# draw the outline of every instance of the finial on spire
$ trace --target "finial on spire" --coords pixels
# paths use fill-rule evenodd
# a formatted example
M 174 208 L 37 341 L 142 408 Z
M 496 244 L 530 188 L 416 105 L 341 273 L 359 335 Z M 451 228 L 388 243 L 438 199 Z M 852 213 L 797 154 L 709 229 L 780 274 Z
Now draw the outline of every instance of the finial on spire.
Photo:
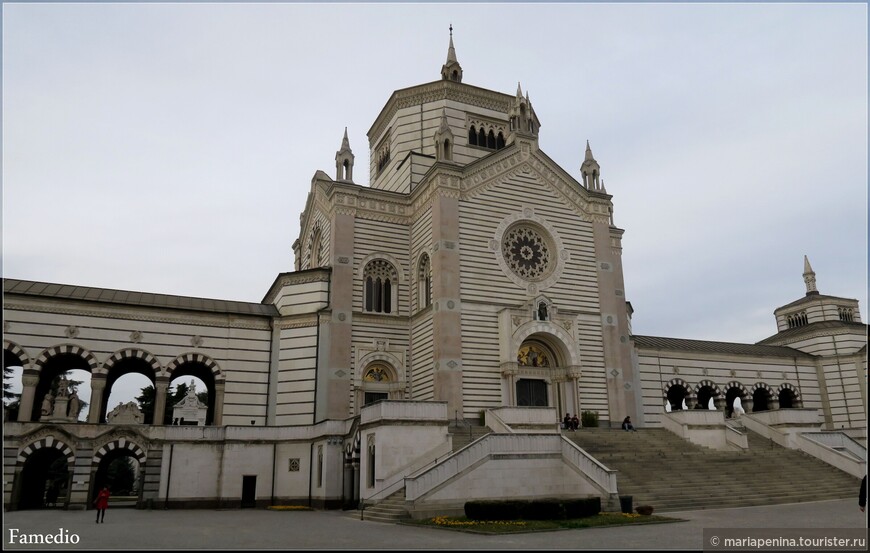
M 350 149 L 348 136 L 347 131 L 347 127 L 345 127 L 344 134 L 340 151 L 348 150 Z
M 452 25 L 452 21 L 449 25 L 450 38 L 452 39 L 452 32 L 453 30 Z
M 517 98 L 522 98 L 523 94 L 522 95 L 521 85 L 519 81 L 518 82 L 518 86 L 516 96 L 517 94 Z
M 803 276 L 806 286 L 807 291 L 805 295 L 814 295 L 819 293 L 816 286 L 816 280 L 815 273 L 812 268 L 809 261 L 807 256 L 805 254 L 804 259 L 804 271 Z

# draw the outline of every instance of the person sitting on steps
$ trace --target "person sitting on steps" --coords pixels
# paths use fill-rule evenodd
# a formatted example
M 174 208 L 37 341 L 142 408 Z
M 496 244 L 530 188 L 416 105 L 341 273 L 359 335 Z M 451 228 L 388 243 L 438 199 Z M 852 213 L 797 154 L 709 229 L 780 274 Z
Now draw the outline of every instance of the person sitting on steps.
M 622 425 L 622 429 L 626 431 L 635 431 L 636 433 L 636 429 L 633 426 L 630 419 L 630 416 L 627 416 L 623 421 Z

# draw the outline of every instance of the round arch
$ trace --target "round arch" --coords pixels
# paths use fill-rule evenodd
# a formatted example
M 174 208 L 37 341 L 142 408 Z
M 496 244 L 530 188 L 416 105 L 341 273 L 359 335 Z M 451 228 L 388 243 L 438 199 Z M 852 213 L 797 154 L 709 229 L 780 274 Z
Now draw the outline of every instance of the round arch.
M 692 391 L 692 393 L 697 402 L 696 408 L 701 409 L 707 409 L 709 404 L 710 399 L 714 399 L 714 405 L 717 400 L 724 397 L 724 395 L 718 385 L 712 381 L 706 379 L 699 382 Z
M 405 385 L 403 373 L 398 367 L 402 367 L 401 360 L 391 353 L 380 351 L 367 353 L 361 358 L 358 365 L 360 369 L 354 381 L 354 397 L 357 414 L 363 406 L 383 399 L 403 399 Z
M 17 344 L 11 341 L 4 339 L 3 341 L 4 353 L 10 354 L 18 361 L 19 365 L 12 363 L 13 359 L 4 355 L 4 369 L 8 366 L 21 366 L 25 368 L 29 367 L 31 363 L 30 357 L 23 348 L 22 348 Z
M 750 405 L 745 404 L 747 402 L 751 402 L 752 395 L 743 384 L 737 381 L 729 381 L 725 387 L 725 393 L 726 405 L 725 410 L 726 418 L 730 418 L 733 413 L 733 406 L 735 398 L 740 398 L 744 410 L 748 412 Z
M 764 382 L 758 382 L 752 386 L 749 393 L 752 400 L 752 412 L 757 412 L 766 411 L 774 408 L 778 408 L 778 398 L 768 384 Z
M 76 344 L 67 343 L 52 346 L 43 350 L 26 373 L 36 377 L 35 387 L 28 421 L 39 421 L 43 415 L 47 396 L 51 391 L 54 380 L 69 371 L 80 370 L 89 373 L 91 378 L 100 371 L 100 363 L 92 352 Z
M 202 353 L 190 352 L 180 355 L 167 364 L 164 371 L 165 378 L 169 381 L 185 376 L 192 376 L 198 378 L 205 384 L 208 395 L 206 425 L 221 425 L 224 399 L 225 375 L 218 364 L 210 357 Z
M 17 463 L 20 472 L 16 471 L 12 494 L 12 504 L 19 509 L 28 509 L 54 507 L 67 502 L 75 460 L 75 450 L 68 444 L 72 440 L 59 438 L 53 434 L 36 439 L 19 449 Z
M 776 396 L 779 401 L 779 406 L 781 409 L 786 408 L 802 408 L 802 399 L 799 391 L 796 387 L 789 383 L 782 383 L 776 391 Z
M 99 373 L 99 363 L 95 355 L 85 348 L 75 344 L 68 343 L 54 346 L 44 349 L 39 355 L 33 364 L 33 368 L 39 373 L 48 362 L 55 357 L 62 355 L 69 355 L 82 358 L 87 364 L 91 373 L 95 374 Z
M 533 337 L 549 346 L 553 350 L 562 366 L 580 366 L 581 362 L 579 350 L 572 337 L 565 329 L 549 321 L 529 321 L 517 328 L 511 338 L 508 351 L 502 351 L 502 362 L 516 362 L 516 356 L 518 351 L 527 340 Z
M 404 284 L 407 280 L 404 267 L 396 257 L 384 252 L 378 252 L 367 255 L 359 264 L 355 269 L 356 275 L 356 279 L 363 279 L 363 272 L 369 263 L 374 260 L 381 259 L 390 263 L 396 271 L 399 284 Z
M 665 399 L 671 404 L 672 411 L 682 410 L 683 400 L 692 397 L 692 387 L 684 380 L 680 378 L 673 378 L 664 385 L 663 390 Z
M 148 351 L 137 348 L 125 348 L 115 352 L 104 362 L 102 367 L 96 371 L 96 374 L 102 374 L 107 375 L 119 362 L 123 362 L 126 359 L 140 359 L 149 365 L 154 372 L 155 377 L 162 374 L 162 368 L 158 359 Z

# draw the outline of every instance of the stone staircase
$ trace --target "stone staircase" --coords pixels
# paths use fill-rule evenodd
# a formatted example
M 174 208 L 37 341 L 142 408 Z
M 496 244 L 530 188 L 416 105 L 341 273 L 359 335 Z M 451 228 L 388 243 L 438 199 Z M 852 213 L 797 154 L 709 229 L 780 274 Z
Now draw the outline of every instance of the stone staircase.
M 451 434 L 453 441 L 453 450 L 454 452 L 462 448 L 485 435 L 492 432 L 491 428 L 484 426 L 473 426 L 455 425 L 451 424 L 448 428 L 448 432 Z
M 360 514 L 361 520 L 390 523 L 394 523 L 410 519 L 410 515 L 405 507 L 405 491 L 403 487 L 375 505 L 367 506 Z M 493 432 L 486 426 L 449 425 L 448 431 L 452 436 L 454 452 L 485 435 Z
M 617 470 L 619 495 L 633 495 L 633 506 L 652 505 L 656 511 L 671 511 L 781 504 L 831 499 L 854 498 L 861 481 L 800 451 L 784 448 L 752 432 L 747 432 L 749 451 L 719 451 L 695 445 L 664 429 L 641 429 L 636 432 L 627 432 L 617 429 L 583 428 L 576 431 L 563 431 L 563 435 L 574 442 L 609 468 Z
M 388 523 L 394 523 L 411 518 L 405 506 L 405 488 L 403 487 L 375 505 L 367 506 L 364 510 L 360 511 L 360 517 L 362 520 Z

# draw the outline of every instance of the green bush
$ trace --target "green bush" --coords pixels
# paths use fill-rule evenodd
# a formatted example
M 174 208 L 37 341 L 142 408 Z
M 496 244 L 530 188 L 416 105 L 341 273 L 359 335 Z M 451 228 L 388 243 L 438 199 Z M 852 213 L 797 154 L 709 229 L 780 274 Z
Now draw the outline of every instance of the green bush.
M 600 511 L 600 498 L 596 497 L 589 498 L 567 499 L 552 498 L 536 500 L 493 500 L 471 501 L 465 503 L 464 510 L 467 518 L 473 520 L 556 520 L 582 518 L 597 515 Z
M 598 427 L 598 413 L 591 411 L 583 411 L 581 414 L 581 423 L 582 427 Z

